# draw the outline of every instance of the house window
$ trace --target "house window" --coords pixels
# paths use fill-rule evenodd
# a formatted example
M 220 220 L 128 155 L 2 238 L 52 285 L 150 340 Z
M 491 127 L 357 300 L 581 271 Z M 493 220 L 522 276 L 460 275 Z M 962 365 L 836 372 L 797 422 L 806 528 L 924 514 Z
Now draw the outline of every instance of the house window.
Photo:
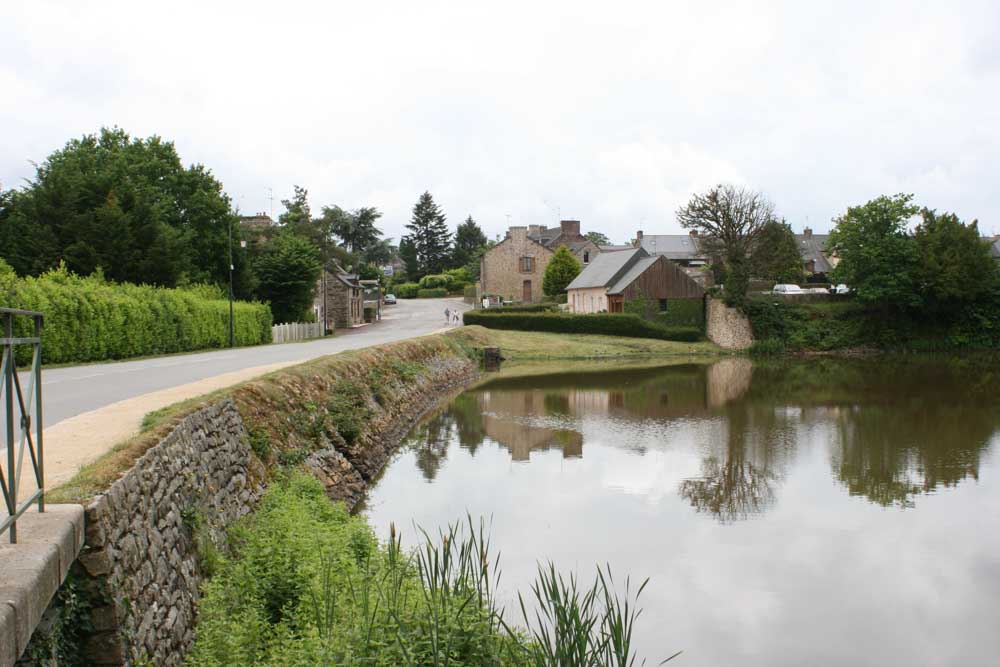
M 668 309 L 668 301 L 666 298 L 663 298 L 659 299 L 659 308 L 660 312 L 666 312 Z
M 590 255 L 589 251 L 584 251 L 583 258 L 583 263 L 585 264 L 589 263 Z
M 519 265 L 519 271 L 523 273 L 532 273 L 534 270 L 534 257 L 525 256 L 520 258 Z

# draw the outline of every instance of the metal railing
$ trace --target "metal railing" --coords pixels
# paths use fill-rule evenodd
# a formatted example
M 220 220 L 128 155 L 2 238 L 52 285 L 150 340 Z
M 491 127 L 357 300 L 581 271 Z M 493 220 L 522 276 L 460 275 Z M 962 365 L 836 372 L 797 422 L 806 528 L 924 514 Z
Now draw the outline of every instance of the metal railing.
M 42 418 L 41 339 L 43 315 L 39 312 L 0 308 L 2 363 L 0 375 L 0 398 L 3 404 L 6 456 L 0 458 L 0 485 L 7 514 L 0 523 L 0 534 L 9 529 L 10 543 L 17 543 L 17 519 L 37 500 L 39 512 L 44 512 L 44 484 Z M 25 452 L 28 453 L 38 489 L 19 503 L 19 492 Z M 27 391 L 23 390 L 17 367 L 17 350 L 31 346 L 31 369 L 28 374 Z M 18 318 L 30 318 L 33 325 L 33 336 L 15 337 L 15 324 Z M 15 452 L 15 424 L 19 430 L 19 439 Z

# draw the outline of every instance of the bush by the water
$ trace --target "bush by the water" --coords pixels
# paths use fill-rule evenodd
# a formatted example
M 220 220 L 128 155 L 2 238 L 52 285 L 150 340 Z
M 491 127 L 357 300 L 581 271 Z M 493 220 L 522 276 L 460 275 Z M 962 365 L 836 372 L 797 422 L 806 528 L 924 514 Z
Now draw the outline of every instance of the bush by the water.
M 628 337 L 649 338 L 675 341 L 692 342 L 700 340 L 702 335 L 699 329 L 692 327 L 663 327 L 646 321 L 634 314 L 578 314 L 539 312 L 503 312 L 499 308 L 464 312 L 464 324 L 473 324 L 496 329 L 606 335 Z
M 217 288 L 210 286 L 172 289 L 105 281 L 100 275 L 80 277 L 61 267 L 36 277 L 18 278 L 0 259 L 0 306 L 43 312 L 45 316 L 43 334 L 43 360 L 47 363 L 82 362 L 171 353 L 226 346 L 229 339 L 229 304 Z M 235 341 L 238 346 L 271 342 L 271 312 L 267 305 L 258 303 L 234 302 Z M 19 335 L 27 334 L 28 320 L 19 322 Z
M 395 528 L 381 546 L 364 519 L 329 501 L 321 484 L 310 476 L 296 474 L 274 481 L 255 513 L 239 522 L 228 534 L 234 559 L 224 558 L 204 588 L 199 610 L 195 644 L 187 662 L 200 667 L 232 665 L 624 665 L 635 657 L 631 645 L 633 624 L 639 612 L 636 602 L 642 587 L 616 593 L 609 573 L 602 572 L 591 588 L 577 588 L 577 579 L 565 580 L 552 566 L 540 567 L 532 599 L 521 601 L 523 628 L 506 618 L 496 602 L 500 561 L 490 554 L 489 536 L 481 523 L 450 527 L 433 538 L 423 532 L 417 549 L 407 552 Z M 542 616 L 526 611 L 538 607 Z

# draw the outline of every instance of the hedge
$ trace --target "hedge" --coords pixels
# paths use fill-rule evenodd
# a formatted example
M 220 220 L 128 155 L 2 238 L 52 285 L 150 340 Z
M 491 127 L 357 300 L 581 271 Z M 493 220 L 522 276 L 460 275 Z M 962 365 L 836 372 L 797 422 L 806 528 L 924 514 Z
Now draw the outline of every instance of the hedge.
M 417 298 L 438 298 L 447 296 L 448 290 L 444 288 L 434 288 L 430 289 L 419 289 L 417 292 Z
M 83 362 L 163 354 L 227 346 L 229 339 L 229 300 L 206 298 L 204 290 L 167 289 L 143 285 L 109 283 L 98 276 L 82 278 L 60 268 L 37 277 L 18 278 L 10 275 L 0 285 L 0 305 L 42 312 L 45 316 L 42 340 L 44 363 Z M 272 319 L 270 309 L 266 304 L 236 301 L 234 305 L 234 335 L 237 346 L 270 343 Z M 19 334 L 24 335 L 31 328 L 27 318 L 18 318 Z
M 400 283 L 393 286 L 394 293 L 397 298 L 409 299 L 416 298 L 418 290 L 420 289 L 418 283 Z
M 701 339 L 701 331 L 693 327 L 663 327 L 648 322 L 633 314 L 591 314 L 583 315 L 547 312 L 503 312 L 497 309 L 465 311 L 463 323 L 497 329 L 587 334 L 596 334 L 627 337 L 650 338 L 676 341 L 693 342 Z
M 558 308 L 557 304 L 551 303 L 541 303 L 537 304 L 528 304 L 492 307 L 490 310 L 491 313 L 505 313 L 528 312 L 558 312 Z

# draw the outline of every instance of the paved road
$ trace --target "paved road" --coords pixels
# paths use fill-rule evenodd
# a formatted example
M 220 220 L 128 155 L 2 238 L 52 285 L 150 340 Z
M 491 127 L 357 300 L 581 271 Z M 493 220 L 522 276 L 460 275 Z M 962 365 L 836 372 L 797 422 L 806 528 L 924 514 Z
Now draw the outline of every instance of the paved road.
M 361 348 L 423 335 L 445 327 L 444 308 L 469 308 L 458 299 L 400 300 L 398 305 L 385 307 L 382 322 L 347 331 L 338 331 L 336 336 L 305 342 L 211 351 L 132 361 L 86 365 L 43 370 L 44 427 L 48 427 L 64 419 L 129 398 L 230 372 L 278 362 L 294 361 L 301 362 L 346 350 Z

